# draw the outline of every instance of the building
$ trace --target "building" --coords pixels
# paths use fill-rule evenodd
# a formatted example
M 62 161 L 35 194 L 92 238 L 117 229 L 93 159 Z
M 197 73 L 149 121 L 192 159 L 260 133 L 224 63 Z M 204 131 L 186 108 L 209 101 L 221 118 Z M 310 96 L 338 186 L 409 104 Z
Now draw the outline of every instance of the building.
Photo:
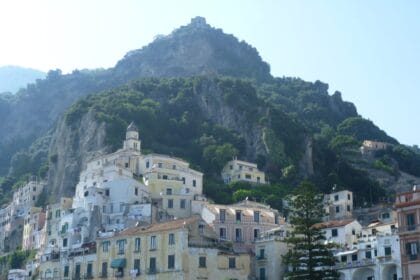
M 336 267 L 340 275 L 340 279 L 345 280 L 361 279 L 366 280 L 374 279 L 391 280 L 402 280 L 401 261 L 400 254 L 399 237 L 394 230 L 379 231 L 379 227 L 374 235 L 366 235 L 360 236 L 356 242 L 350 246 L 342 247 L 337 251 L 335 255 L 337 259 Z
M 341 244 L 346 247 L 350 247 L 357 242 L 357 237 L 361 234 L 362 230 L 362 226 L 358 222 L 357 220 L 351 219 L 345 220 L 338 220 L 319 223 L 314 225 L 314 227 L 324 230 L 327 243 L 332 243 Z
M 417 190 L 415 186 L 412 191 L 397 194 L 395 206 L 397 212 L 399 233 L 401 253 L 402 263 L 403 279 L 411 280 L 416 279 L 416 280 L 420 279 L 420 190 Z
M 277 210 L 273 209 L 267 205 L 247 200 L 230 205 L 224 205 L 196 202 L 193 208 L 193 212 L 201 215 L 202 219 L 214 229 L 220 240 L 225 240 L 233 242 L 234 249 L 242 249 L 249 252 L 254 249 L 253 242 L 264 232 L 276 228 L 280 224 L 284 223 L 284 220 L 280 218 Z
M 97 255 L 96 276 L 100 278 L 111 279 L 201 279 L 196 277 L 206 277 L 212 279 L 226 278 L 231 279 L 248 279 L 250 266 L 248 254 L 237 254 L 228 249 L 230 247 L 218 243 L 214 232 L 197 216 L 185 219 L 179 219 L 167 222 L 154 224 L 147 226 L 139 226 L 130 228 L 110 236 L 99 238 L 97 242 Z
M 324 207 L 326 214 L 325 220 L 331 220 L 348 219 L 352 217 L 353 205 L 353 192 L 346 190 L 335 192 L 324 195 Z
M 10 271 L 9 269 L 7 280 L 24 280 L 28 279 L 28 274 L 27 276 L 26 270 L 20 269 L 11 269 Z
M 286 268 L 283 264 L 283 256 L 287 253 L 288 249 L 285 239 L 289 234 L 290 229 L 287 225 L 283 225 L 267 231 L 261 234 L 255 241 L 255 256 L 253 262 L 256 279 L 262 280 L 277 279 L 283 279 Z
M 387 148 L 390 144 L 383 142 L 368 140 L 364 140 L 361 147 L 360 148 L 361 153 L 364 155 L 369 155 L 377 151 L 383 150 L 387 149 Z
M 155 154 L 150 154 L 142 156 L 140 171 L 143 177 L 143 182 L 147 187 L 154 205 L 160 210 L 160 218 L 166 215 L 172 217 L 181 218 L 190 217 L 192 213 L 191 208 L 192 201 L 202 196 L 203 190 L 203 173 L 189 168 L 189 163 L 183 160 L 165 155 Z
M 39 249 L 44 245 L 45 239 L 45 212 L 42 211 L 42 208 L 36 207 L 31 207 L 27 214 L 24 218 L 23 237 L 22 244 L 22 248 L 25 250 Z
M 222 170 L 221 175 L 224 182 L 227 183 L 238 181 L 250 182 L 251 183 L 265 184 L 266 182 L 265 177 L 265 173 L 261 171 L 257 168 L 257 164 L 239 160 L 238 161 L 236 158 L 226 163 L 226 164 Z

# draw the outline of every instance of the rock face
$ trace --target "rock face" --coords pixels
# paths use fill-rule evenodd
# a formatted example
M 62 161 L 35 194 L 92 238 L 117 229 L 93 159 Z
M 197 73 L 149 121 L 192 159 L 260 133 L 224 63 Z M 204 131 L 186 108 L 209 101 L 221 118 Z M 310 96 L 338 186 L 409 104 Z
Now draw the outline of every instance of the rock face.
M 90 111 L 82 117 L 79 127 L 75 128 L 68 126 L 64 120 L 61 120 L 57 126 L 52 138 L 49 154 L 50 154 L 47 190 L 51 202 L 56 202 L 61 196 L 73 196 L 80 172 L 86 165 L 87 161 L 98 155 L 108 152 L 108 149 L 105 144 L 105 124 L 98 123 L 94 118 L 94 112 Z
M 204 18 L 198 17 L 193 19 L 189 25 L 180 27 L 167 36 L 160 36 L 147 46 L 141 49 L 129 52 L 121 61 L 119 61 L 113 71 L 116 75 L 130 78 L 141 77 L 178 77 L 210 74 L 215 73 L 228 76 L 253 78 L 260 81 L 267 80 L 271 78 L 269 65 L 262 60 L 256 49 L 244 42 L 240 42 L 232 35 L 227 35 L 220 29 L 213 28 L 205 22 Z
M 37 138 L 41 136 L 51 129 L 64 111 L 78 99 L 89 94 L 121 85 L 131 80 L 143 77 L 177 77 L 207 74 L 218 74 L 239 77 L 253 78 L 259 81 L 264 81 L 271 78 L 269 65 L 262 60 L 256 49 L 244 42 L 240 42 L 232 35 L 225 34 L 222 30 L 213 28 L 205 22 L 205 18 L 195 18 L 187 25 L 173 31 L 170 35 L 157 37 L 153 42 L 139 50 L 131 51 L 113 68 L 105 70 L 83 71 L 75 70 L 72 74 L 62 75 L 60 70 L 50 71 L 45 79 L 29 86 L 18 95 L 14 101 L 3 106 L 0 97 L 0 117 L 4 117 L 0 123 L 0 175 L 7 173 L 9 167 L 10 159 L 15 152 L 27 147 Z
M 245 158 L 254 162 L 258 155 L 267 155 L 268 152 L 263 142 L 263 127 L 257 123 L 249 120 L 245 113 L 228 106 L 224 100 L 223 93 L 220 88 L 216 85 L 212 79 L 207 79 L 202 82 L 194 89 L 194 93 L 197 100 L 197 103 L 203 113 L 205 114 L 206 118 L 219 125 L 228 129 L 236 132 L 242 136 L 245 140 L 246 152 Z

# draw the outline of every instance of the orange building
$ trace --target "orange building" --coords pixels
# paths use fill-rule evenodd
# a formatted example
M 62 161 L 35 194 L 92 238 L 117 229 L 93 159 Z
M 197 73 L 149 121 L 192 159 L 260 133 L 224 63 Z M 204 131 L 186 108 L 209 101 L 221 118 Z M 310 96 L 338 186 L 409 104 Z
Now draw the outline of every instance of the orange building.
M 420 190 L 416 190 L 415 186 L 413 191 L 397 194 L 395 206 L 397 213 L 399 229 L 401 256 L 403 279 L 410 280 L 420 280 Z

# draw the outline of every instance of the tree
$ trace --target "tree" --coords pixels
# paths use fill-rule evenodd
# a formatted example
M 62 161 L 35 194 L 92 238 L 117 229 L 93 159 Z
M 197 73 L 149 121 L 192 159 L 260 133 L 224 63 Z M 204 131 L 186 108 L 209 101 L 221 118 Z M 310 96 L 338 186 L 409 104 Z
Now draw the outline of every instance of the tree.
M 313 226 L 320 222 L 324 213 L 322 204 L 323 196 L 316 189 L 314 185 L 308 182 L 302 182 L 297 189 L 293 196 L 287 198 L 289 213 L 290 223 L 293 227 L 291 234 L 286 241 L 291 248 L 284 257 L 284 262 L 288 268 L 286 275 L 287 279 L 310 279 L 314 280 L 321 279 L 339 279 L 337 271 L 333 268 L 335 264 L 335 259 L 331 251 L 333 245 L 329 244 L 324 244 L 325 236 L 321 229 Z

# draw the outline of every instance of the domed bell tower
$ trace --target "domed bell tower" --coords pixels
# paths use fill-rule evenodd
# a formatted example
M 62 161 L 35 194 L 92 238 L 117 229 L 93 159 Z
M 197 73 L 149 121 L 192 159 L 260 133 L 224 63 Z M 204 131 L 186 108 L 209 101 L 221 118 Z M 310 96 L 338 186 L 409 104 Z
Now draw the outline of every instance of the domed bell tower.
M 141 142 L 139 139 L 139 135 L 137 126 L 133 123 L 135 122 L 131 122 L 126 131 L 126 139 L 124 142 L 124 149 L 127 150 L 134 150 L 138 152 L 140 152 L 141 146 Z

